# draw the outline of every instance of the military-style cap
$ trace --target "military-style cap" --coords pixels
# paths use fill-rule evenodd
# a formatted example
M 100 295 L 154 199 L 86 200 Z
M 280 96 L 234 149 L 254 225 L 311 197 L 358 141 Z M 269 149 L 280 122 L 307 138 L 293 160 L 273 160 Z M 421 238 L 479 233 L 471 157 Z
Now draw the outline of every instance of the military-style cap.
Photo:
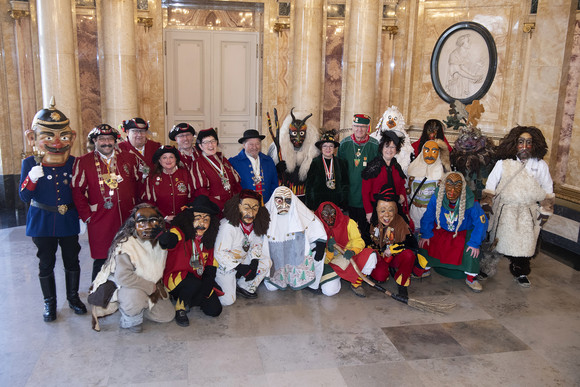
M 45 108 L 37 112 L 33 119 L 31 127 L 32 131 L 37 126 L 60 130 L 66 128 L 70 122 L 68 118 L 59 110 L 55 108 L 55 100 L 53 96 L 51 99 L 49 108 Z

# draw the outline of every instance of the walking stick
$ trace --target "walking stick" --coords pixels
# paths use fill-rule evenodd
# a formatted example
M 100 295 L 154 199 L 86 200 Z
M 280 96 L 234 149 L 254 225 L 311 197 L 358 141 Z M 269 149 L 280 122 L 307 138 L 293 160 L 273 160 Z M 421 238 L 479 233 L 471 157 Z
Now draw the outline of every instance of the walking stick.
M 274 107 L 275 122 L 276 128 L 276 136 L 274 133 L 272 128 L 272 124 L 269 112 L 265 113 L 267 114 L 268 128 L 274 144 L 276 146 L 278 158 L 278 161 L 282 161 L 282 157 L 281 150 L 279 142 L 279 125 L 278 120 L 277 111 Z
M 441 315 L 455 307 L 454 303 L 450 304 L 444 303 L 437 303 L 418 300 L 395 294 L 377 284 L 361 272 L 355 261 L 351 257 L 350 263 L 360 278 L 370 286 L 378 291 L 385 294 L 395 300 L 405 304 L 415 309 Z M 344 250 L 337 245 L 335 245 L 335 249 L 340 253 L 344 255 Z

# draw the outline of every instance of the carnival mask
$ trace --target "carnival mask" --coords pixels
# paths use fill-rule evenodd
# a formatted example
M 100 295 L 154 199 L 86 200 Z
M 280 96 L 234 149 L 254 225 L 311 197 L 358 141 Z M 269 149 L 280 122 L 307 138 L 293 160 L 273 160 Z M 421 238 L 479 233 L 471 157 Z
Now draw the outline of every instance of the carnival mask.
M 278 215 L 284 215 L 288 213 L 290 209 L 292 200 L 292 192 L 288 187 L 283 187 L 277 190 L 276 195 L 274 198 L 275 202 L 274 202 Z
M 76 137 L 75 132 L 71 130 L 68 126 L 63 129 L 52 129 L 41 126 L 36 126 L 34 133 L 35 139 L 35 144 L 38 152 L 43 155 L 42 160 L 43 164 L 48 165 L 57 165 L 66 163 L 71 151 L 71 147 Z
M 242 222 L 247 225 L 249 225 L 253 223 L 256 216 L 258 212 L 260 207 L 260 203 L 258 200 L 251 198 L 245 198 L 241 200 L 239 205 L 239 209 Z
M 303 119 L 296 119 L 293 113 L 293 107 L 290 112 L 292 119 L 292 121 L 289 126 L 289 132 L 290 140 L 296 150 L 299 150 L 302 146 L 306 136 L 307 126 L 304 122 L 313 115 L 311 113 Z
M 435 163 L 437 159 L 439 156 L 439 147 L 435 141 L 427 141 L 424 145 L 422 150 L 425 163 L 430 165 L 431 164 Z
M 334 226 L 336 219 L 336 212 L 335 208 L 328 204 L 326 204 L 323 208 L 321 212 L 321 216 L 323 221 L 328 225 L 330 226 Z
M 209 227 L 211 221 L 211 217 L 210 214 L 198 212 L 193 212 L 194 217 L 193 226 L 196 232 L 197 237 L 198 236 L 202 236 Z
M 397 204 L 392 201 L 388 201 L 378 200 L 376 208 L 377 213 L 378 221 L 385 226 L 389 226 L 395 217 L 397 213 Z
M 427 137 L 428 135 L 429 140 L 433 140 L 436 138 L 438 129 L 438 128 L 434 126 L 426 129 Z
M 517 141 L 517 155 L 520 160 L 526 160 L 531 157 L 532 143 L 532 136 L 527 132 L 521 134 Z
M 142 208 L 137 211 L 135 215 L 135 230 L 136 236 L 140 239 L 147 240 L 151 240 L 155 238 L 155 235 L 153 235 L 153 231 L 155 227 L 161 224 L 163 220 L 155 209 L 151 208 Z
M 462 176 L 457 173 L 452 173 L 447 176 L 445 183 L 445 190 L 447 199 L 451 202 L 455 203 L 461 194 L 463 187 L 463 183 Z

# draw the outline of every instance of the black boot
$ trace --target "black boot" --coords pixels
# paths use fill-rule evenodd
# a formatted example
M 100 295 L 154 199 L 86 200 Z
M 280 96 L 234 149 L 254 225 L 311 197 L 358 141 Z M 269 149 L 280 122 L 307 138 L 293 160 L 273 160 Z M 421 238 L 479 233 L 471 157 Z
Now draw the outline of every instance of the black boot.
M 44 298 L 44 312 L 43 317 L 45 322 L 50 322 L 56 320 L 56 290 L 54 274 L 52 272 L 50 275 L 43 277 L 39 277 L 41 288 Z
M 73 309 L 74 313 L 80 315 L 88 313 L 86 307 L 80 299 L 78 293 L 80 277 L 80 271 L 65 271 L 65 277 L 67 293 L 67 299 L 69 303 L 69 308 Z

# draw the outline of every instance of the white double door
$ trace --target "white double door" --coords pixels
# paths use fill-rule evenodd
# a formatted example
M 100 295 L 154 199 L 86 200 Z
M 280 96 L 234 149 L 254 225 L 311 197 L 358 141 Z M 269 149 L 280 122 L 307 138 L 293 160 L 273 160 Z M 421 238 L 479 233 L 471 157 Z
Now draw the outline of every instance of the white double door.
M 259 119 L 258 99 L 258 32 L 203 31 L 165 30 L 166 46 L 166 98 L 167 108 L 166 127 L 167 132 L 177 123 L 186 122 L 192 125 L 197 131 L 213 127 L 217 129 L 222 150 L 227 157 L 235 155 L 241 148 L 237 141 L 246 129 L 258 129 Z

